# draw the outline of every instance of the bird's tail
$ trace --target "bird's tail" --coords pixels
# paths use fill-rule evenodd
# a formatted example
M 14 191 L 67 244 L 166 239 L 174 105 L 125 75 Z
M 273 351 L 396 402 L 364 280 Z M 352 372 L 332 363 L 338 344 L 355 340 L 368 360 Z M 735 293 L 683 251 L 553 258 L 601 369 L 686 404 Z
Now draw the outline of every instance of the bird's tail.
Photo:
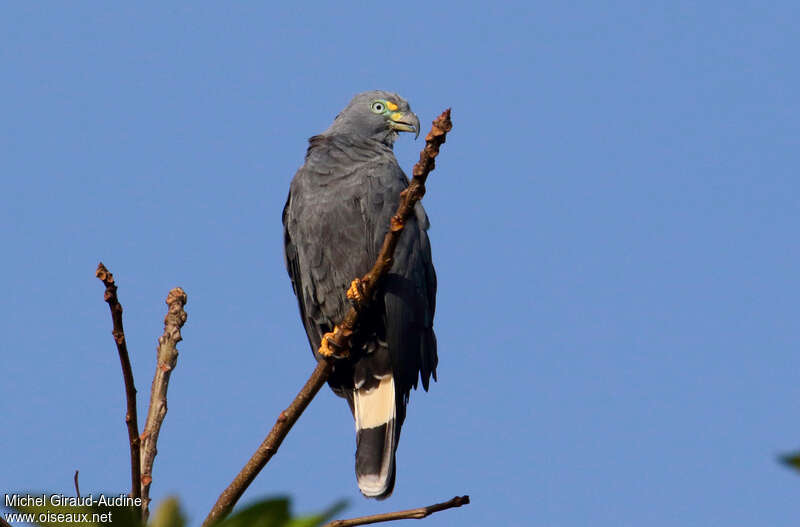
M 384 499 L 392 493 L 395 480 L 395 457 L 397 432 L 396 427 L 398 427 L 394 378 L 390 373 L 375 379 L 376 383 L 364 384 L 359 388 L 354 390 L 353 400 L 357 445 L 355 466 L 358 485 L 363 495 L 373 498 Z

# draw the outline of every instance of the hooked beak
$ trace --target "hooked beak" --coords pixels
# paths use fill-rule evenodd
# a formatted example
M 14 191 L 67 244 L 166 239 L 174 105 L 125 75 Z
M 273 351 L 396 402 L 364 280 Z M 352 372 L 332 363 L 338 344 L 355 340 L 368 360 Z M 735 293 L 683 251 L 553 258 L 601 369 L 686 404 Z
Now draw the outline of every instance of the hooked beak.
M 415 139 L 419 136 L 420 125 L 418 117 L 413 112 L 395 112 L 390 115 L 390 126 L 393 130 L 407 132 L 415 132 Z

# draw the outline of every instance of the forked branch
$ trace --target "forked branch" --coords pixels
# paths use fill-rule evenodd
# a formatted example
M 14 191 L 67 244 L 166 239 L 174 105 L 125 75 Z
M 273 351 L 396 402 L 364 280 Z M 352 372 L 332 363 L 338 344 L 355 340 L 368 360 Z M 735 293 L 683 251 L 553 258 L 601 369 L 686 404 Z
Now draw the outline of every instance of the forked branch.
M 415 206 L 425 193 L 425 181 L 435 165 L 434 160 L 452 127 L 449 108 L 433 121 L 431 132 L 426 137 L 426 145 L 413 169 L 413 178 L 406 190 L 402 192 L 397 212 L 392 218 L 390 228 L 386 235 L 374 267 L 360 280 L 358 308 L 351 307 L 340 325 L 322 339 L 321 354 L 329 357 L 340 352 L 347 353 L 352 335 L 358 325 L 359 313 L 366 309 L 374 296 L 381 278 L 386 274 L 391 266 L 395 248 L 406 222 L 413 212 Z M 276 452 L 291 428 L 327 379 L 332 369 L 332 359 L 321 359 L 312 375 L 287 409 L 282 412 L 268 435 L 233 481 L 222 493 L 203 523 L 203 527 L 208 527 L 227 516 L 246 489 Z M 353 284 L 359 284 L 357 278 Z

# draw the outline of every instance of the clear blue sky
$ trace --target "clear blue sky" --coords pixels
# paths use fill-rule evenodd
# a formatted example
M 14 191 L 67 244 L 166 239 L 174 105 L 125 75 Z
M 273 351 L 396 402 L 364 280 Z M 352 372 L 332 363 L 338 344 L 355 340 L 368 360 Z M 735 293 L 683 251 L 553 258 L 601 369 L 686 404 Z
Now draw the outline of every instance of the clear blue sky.
M 128 491 L 129 478 L 122 381 L 102 287 L 93 272 L 101 259 L 117 276 L 142 409 L 147 401 L 168 289 L 181 285 L 190 296 L 179 364 L 173 376 L 152 487 L 155 500 L 177 492 L 196 527 L 314 367 L 283 263 L 281 213 L 291 177 L 303 160 L 307 137 L 323 130 L 355 92 L 379 88 L 403 94 L 426 127 L 441 110 L 452 105 L 455 129 L 445 146 L 425 197 L 439 282 L 436 324 L 440 349 L 439 382 L 427 393 L 414 393 L 398 454 L 399 472 L 396 494 L 383 504 L 362 499 L 354 482 L 354 428 L 345 403 L 324 389 L 242 501 L 279 493 L 293 494 L 297 512 L 315 511 L 343 497 L 350 500 L 349 516 L 407 508 L 470 493 L 473 505 L 425 520 L 425 525 L 681 526 L 797 525 L 800 477 L 774 461 L 777 454 L 800 447 L 799 325 L 800 90 L 798 2 L 675 2 L 464 4 L 460 2 L 310 3 L 293 9 L 258 3 L 15 3 L 0 10 L 0 218 L 4 256 L 0 260 L 0 490 L 25 489 L 72 493 L 72 471 L 80 469 L 83 492 Z M 395 151 L 408 172 L 423 143 L 403 135 Z

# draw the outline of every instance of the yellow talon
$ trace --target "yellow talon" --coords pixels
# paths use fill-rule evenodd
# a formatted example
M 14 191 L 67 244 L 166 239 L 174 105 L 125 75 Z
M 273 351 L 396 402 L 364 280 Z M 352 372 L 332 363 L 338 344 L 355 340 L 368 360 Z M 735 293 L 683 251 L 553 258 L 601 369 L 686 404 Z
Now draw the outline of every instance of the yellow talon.
M 346 295 L 349 300 L 353 302 L 360 303 L 364 300 L 363 295 L 361 291 L 362 286 L 362 282 L 358 277 L 352 281 L 350 286 L 347 291 Z
M 335 329 L 334 332 L 329 332 L 324 334 L 321 340 L 321 344 L 317 352 L 324 357 L 329 358 L 345 358 L 349 356 L 349 352 L 345 350 L 338 351 L 331 346 L 331 341 L 328 339 L 333 339 L 335 336 Z
M 331 357 L 334 355 L 334 351 L 329 347 L 328 339 L 334 336 L 334 332 L 330 332 L 323 335 L 320 346 L 318 352 L 321 355 L 325 357 Z

